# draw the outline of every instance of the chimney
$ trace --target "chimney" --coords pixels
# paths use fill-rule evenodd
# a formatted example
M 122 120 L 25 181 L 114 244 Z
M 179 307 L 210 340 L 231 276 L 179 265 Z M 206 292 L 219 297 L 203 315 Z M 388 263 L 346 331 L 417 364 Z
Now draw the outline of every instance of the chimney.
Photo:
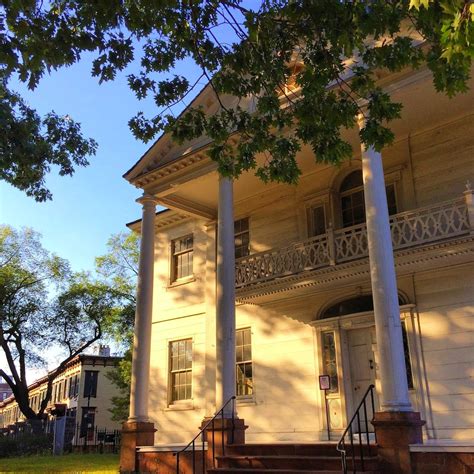
M 110 347 L 107 345 L 101 345 L 103 344 L 99 345 L 99 356 L 110 357 Z

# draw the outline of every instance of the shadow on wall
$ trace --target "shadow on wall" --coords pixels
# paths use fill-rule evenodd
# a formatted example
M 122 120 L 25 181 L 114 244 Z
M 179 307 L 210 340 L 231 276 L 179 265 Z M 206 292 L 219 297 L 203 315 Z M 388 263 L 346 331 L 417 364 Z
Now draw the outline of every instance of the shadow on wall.
M 248 433 L 274 433 L 281 439 L 294 439 L 299 435 L 317 440 L 322 427 L 321 418 L 324 414 L 320 406 L 312 329 L 285 302 L 283 311 L 271 304 L 263 308 L 249 311 L 244 304 L 238 308 L 238 324 L 244 319 L 257 327 L 258 335 L 265 339 L 264 345 L 257 337 L 252 349 L 254 385 L 255 391 L 253 399 L 238 405 L 239 415 L 250 425 Z M 430 308 L 420 309 L 421 334 L 429 400 L 433 414 L 433 427 L 439 438 L 455 437 L 474 438 L 473 396 L 470 381 L 472 374 L 474 336 L 473 329 L 474 312 L 471 302 L 460 303 L 450 309 L 440 301 Z M 155 440 L 159 444 L 190 441 L 197 433 L 202 420 L 206 414 L 205 401 L 214 390 L 213 384 L 205 377 L 204 367 L 215 367 L 215 359 L 205 354 L 205 314 L 181 317 L 182 324 L 190 324 L 189 333 L 200 335 L 201 341 L 193 347 L 193 406 L 176 409 L 168 407 L 168 373 L 164 367 L 151 367 L 150 410 L 154 415 L 157 431 Z M 167 273 L 159 275 L 160 292 L 166 295 L 168 315 L 175 304 L 183 314 L 195 314 L 196 305 L 205 303 L 205 241 L 201 238 L 196 243 L 196 281 L 170 289 Z M 172 324 L 158 321 L 158 331 L 167 324 L 165 331 L 167 340 L 179 338 L 181 330 L 174 333 Z M 159 336 L 161 348 L 154 348 L 155 354 L 161 351 L 160 360 L 167 360 L 168 347 L 164 337 Z M 306 314 L 313 302 L 305 300 Z M 302 340 L 301 347 L 295 349 L 295 341 Z M 154 310 L 159 319 L 160 307 Z

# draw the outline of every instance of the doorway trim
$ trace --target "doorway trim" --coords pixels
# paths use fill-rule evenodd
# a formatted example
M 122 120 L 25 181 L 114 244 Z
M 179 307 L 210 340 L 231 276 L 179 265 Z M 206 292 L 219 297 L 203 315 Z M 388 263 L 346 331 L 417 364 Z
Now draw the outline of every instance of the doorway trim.
M 319 375 L 324 373 L 323 334 L 327 332 L 334 332 L 338 387 L 337 393 L 329 393 L 327 396 L 330 409 L 330 423 L 331 439 L 339 438 L 353 414 L 351 410 L 353 405 L 353 399 L 348 341 L 348 332 L 352 329 L 370 328 L 375 326 L 373 310 L 323 319 L 314 320 L 310 324 L 314 329 L 317 343 L 316 352 L 316 365 Z M 427 422 L 426 427 L 426 434 L 430 437 L 431 426 L 428 405 L 426 379 L 422 354 L 421 336 L 417 322 L 417 313 L 415 304 L 400 305 L 400 317 L 405 326 L 413 380 L 413 388 L 409 390 L 412 403 L 414 407 Z M 378 369 L 378 355 L 375 343 L 373 349 L 375 361 L 375 381 L 376 393 L 380 398 L 381 390 Z M 322 425 L 320 435 L 322 439 L 326 439 L 327 426 L 325 413 L 321 412 Z M 324 411 L 325 403 L 325 393 L 320 390 L 320 408 Z

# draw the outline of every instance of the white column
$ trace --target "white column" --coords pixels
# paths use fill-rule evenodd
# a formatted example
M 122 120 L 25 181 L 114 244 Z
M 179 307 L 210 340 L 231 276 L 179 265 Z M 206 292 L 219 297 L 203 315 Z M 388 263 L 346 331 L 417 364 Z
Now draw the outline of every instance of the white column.
M 148 416 L 148 398 L 152 320 L 152 310 L 154 267 L 154 242 L 155 238 L 154 227 L 156 200 L 153 196 L 145 195 L 136 201 L 143 204 L 141 230 L 141 238 L 137 295 L 132 362 L 131 390 L 130 399 L 130 415 L 128 421 L 143 422 L 149 421 Z
M 362 143 L 362 165 L 366 212 L 367 232 L 371 280 L 374 308 L 380 381 L 382 394 L 381 407 L 382 411 L 413 411 L 409 397 L 406 373 L 397 286 L 384 177 L 382 159 L 381 154 L 372 148 L 367 149 Z M 359 127 L 364 125 L 364 118 L 359 115 Z
M 234 230 L 233 199 L 233 181 L 227 178 L 219 177 L 219 186 L 218 218 L 217 239 L 217 276 L 216 303 L 217 309 L 216 320 L 216 409 L 218 410 L 236 393 L 235 366 L 235 253 Z M 230 403 L 225 411 L 225 416 L 230 417 L 232 412 Z

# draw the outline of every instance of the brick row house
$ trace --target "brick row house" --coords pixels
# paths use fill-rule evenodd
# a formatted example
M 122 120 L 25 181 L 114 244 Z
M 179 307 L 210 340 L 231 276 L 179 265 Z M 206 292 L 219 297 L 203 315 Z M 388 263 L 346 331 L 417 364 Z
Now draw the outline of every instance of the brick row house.
M 52 412 L 59 409 L 81 426 L 85 424 L 85 419 L 91 426 L 103 429 L 112 430 L 120 428 L 120 424 L 115 421 L 111 420 L 111 414 L 109 410 L 112 406 L 111 397 L 120 395 L 118 389 L 106 375 L 115 368 L 121 357 L 106 355 L 82 354 L 77 356 L 68 363 L 66 367 L 55 379 L 53 383 L 52 395 L 46 410 L 45 417 L 51 417 Z M 26 420 L 19 409 L 18 405 L 12 395 L 0 403 L 0 428 L 7 430 Z M 29 385 L 29 393 L 30 405 L 34 411 L 39 410 L 40 405 L 45 396 L 47 388 L 47 381 L 46 376 L 38 379 Z

